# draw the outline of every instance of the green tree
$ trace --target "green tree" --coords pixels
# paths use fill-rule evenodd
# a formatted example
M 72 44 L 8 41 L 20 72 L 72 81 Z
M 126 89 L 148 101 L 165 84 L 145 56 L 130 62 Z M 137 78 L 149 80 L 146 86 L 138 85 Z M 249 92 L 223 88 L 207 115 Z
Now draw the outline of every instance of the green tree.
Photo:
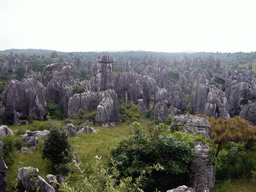
M 50 131 L 50 132 L 49 136 L 48 136 L 43 145 L 44 145 L 42 153 L 43 153 L 42 158 L 47 158 L 52 162 L 55 169 L 65 175 L 68 171 L 68 166 L 67 164 L 72 161 L 72 157 L 71 146 L 68 140 L 67 134 L 63 131 L 59 131 L 58 129 L 54 128 Z
M 187 143 L 184 142 L 171 135 L 164 135 L 152 133 L 153 134 L 145 134 L 140 127 L 139 123 L 135 122 L 133 124 L 135 132 L 133 136 L 131 136 L 127 139 L 123 139 L 116 148 L 111 151 L 111 156 L 117 163 L 116 167 L 120 173 L 120 177 L 128 177 L 130 176 L 134 179 L 139 177 L 140 173 L 147 169 L 148 166 L 152 166 L 158 163 L 163 166 L 163 170 L 159 171 L 152 170 L 151 174 L 146 174 L 146 182 L 143 190 L 148 191 L 155 191 L 156 188 L 161 191 L 165 191 L 169 189 L 174 188 L 187 182 L 190 164 L 194 157 L 192 150 Z

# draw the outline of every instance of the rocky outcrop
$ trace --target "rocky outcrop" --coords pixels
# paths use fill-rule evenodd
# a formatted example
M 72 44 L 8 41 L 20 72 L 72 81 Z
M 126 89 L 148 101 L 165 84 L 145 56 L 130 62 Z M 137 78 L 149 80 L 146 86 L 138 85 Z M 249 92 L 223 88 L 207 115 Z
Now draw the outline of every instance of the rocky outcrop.
M 2 157 L 2 154 L 3 144 L 0 140 L 0 192 L 7 192 L 7 182 L 4 177 L 6 176 L 6 171 L 8 168 L 5 163 Z
M 1 125 L 0 128 L 0 137 L 2 137 L 8 134 L 12 136 L 14 136 L 14 135 L 11 129 L 10 129 L 5 125 Z
M 209 146 L 200 142 L 195 142 L 196 146 L 193 149 L 194 155 L 195 153 L 195 158 L 192 163 L 190 167 L 190 174 L 189 172 L 190 177 L 189 179 L 188 186 L 195 188 L 195 191 L 202 192 L 200 191 L 208 190 L 212 192 L 215 185 L 215 177 L 213 169 L 213 165 L 211 161 L 211 157 L 207 154 L 209 150 Z M 176 124 L 183 127 L 183 131 L 188 134 L 195 134 L 193 133 L 202 134 L 209 138 L 211 128 L 209 123 L 208 120 L 204 119 L 204 118 L 191 115 L 181 115 L 179 116 L 175 116 L 172 122 L 171 126 L 175 124 Z
M 43 85 L 46 87 L 46 99 L 52 101 L 58 105 L 66 114 L 68 110 L 68 102 L 69 98 L 73 95 L 73 90 L 72 86 L 75 82 L 74 77 L 75 69 L 73 64 L 67 63 L 59 63 L 55 64 L 51 64 L 46 66 L 43 71 L 42 77 L 42 81 Z
M 185 185 L 181 186 L 180 186 L 174 189 L 166 191 L 169 192 L 196 192 L 195 189 L 188 187 Z
M 197 189 L 195 190 L 196 192 L 207 191 L 212 192 L 214 188 L 215 184 L 215 179 L 213 163 L 212 163 L 210 155 L 208 155 L 209 147 L 207 144 L 204 144 L 200 142 L 199 141 L 193 149 L 194 155 L 195 153 L 195 158 L 192 163 L 190 167 L 190 174 L 189 172 L 190 177 L 188 185 L 191 187 Z
M 76 115 L 79 109 L 84 109 L 82 110 L 88 113 L 89 112 L 96 111 L 96 123 L 103 124 L 101 123 L 115 122 L 119 122 L 120 118 L 119 111 L 117 103 L 117 96 L 114 90 L 106 90 L 108 91 L 100 92 L 94 92 L 88 91 L 80 94 L 76 94 L 72 97 L 71 97 L 69 101 L 68 114 L 68 118 L 75 118 Z
M 46 130 L 40 131 L 30 131 L 28 129 L 24 135 L 22 135 L 21 139 L 26 143 L 28 147 L 35 146 L 39 143 L 38 139 L 41 138 L 45 138 L 49 135 L 50 131 Z
M 23 168 L 18 169 L 18 187 L 19 191 L 36 191 L 36 189 L 37 189 L 42 192 L 55 192 L 55 189 L 50 185 L 41 177 L 37 174 L 39 174 L 39 170 L 36 168 L 27 167 L 23 167 Z
M 176 124 L 183 127 L 183 131 L 187 134 L 194 134 L 192 133 L 202 134 L 208 138 L 210 137 L 211 126 L 210 125 L 208 120 L 202 117 L 200 117 L 192 115 L 178 115 L 180 116 L 176 116 L 173 118 L 171 126 L 175 124 Z
M 59 185 L 54 182 L 54 180 L 58 182 L 60 184 L 64 181 L 64 177 L 60 175 L 55 175 L 57 176 L 50 174 L 49 173 L 46 177 L 47 182 L 56 190 L 58 190 L 59 186 Z
M 42 119 L 44 116 L 45 112 L 46 100 L 45 96 L 46 90 L 42 83 L 36 80 L 35 75 L 30 75 L 29 77 L 22 80 L 21 82 L 16 80 L 12 80 L 9 84 L 7 89 L 2 93 L 2 102 L 1 115 L 9 115 L 14 123 L 18 121 L 20 119 L 27 119 L 29 115 L 29 114 L 34 113 L 37 117 L 38 119 Z
M 92 91 L 104 91 L 108 89 L 113 89 L 114 87 L 114 80 L 115 78 L 113 72 L 113 63 L 115 63 L 113 56 L 107 55 L 101 55 L 98 59 L 98 63 L 93 65 L 92 70 L 92 75 L 91 79 Z
M 229 104 L 227 99 L 224 93 L 221 89 L 215 88 L 217 87 L 213 85 L 209 85 L 209 82 L 205 75 L 201 75 L 197 81 L 193 83 L 192 96 L 193 94 L 192 102 L 193 110 L 194 114 L 202 113 L 208 116 L 212 116 L 216 118 L 223 117 L 221 118 L 227 119 L 230 117 L 229 112 Z
M 160 101 L 155 105 L 154 114 L 155 118 L 156 118 L 161 122 L 163 122 L 166 117 L 168 117 L 168 109 L 164 101 Z

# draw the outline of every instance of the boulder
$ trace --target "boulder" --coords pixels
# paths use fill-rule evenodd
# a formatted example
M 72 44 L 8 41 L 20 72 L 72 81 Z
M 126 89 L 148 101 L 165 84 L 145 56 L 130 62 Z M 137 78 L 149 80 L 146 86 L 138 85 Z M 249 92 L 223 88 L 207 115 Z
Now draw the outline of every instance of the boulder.
M 26 147 L 21 147 L 20 152 L 20 153 L 24 153 L 28 152 L 29 149 Z
M 78 131 L 78 135 L 80 133 L 90 133 L 91 132 L 96 133 L 99 131 L 93 128 L 94 127 L 84 126 L 86 127 L 82 127 L 82 129 Z
M 187 187 L 186 185 L 181 185 L 183 186 L 180 186 L 174 189 L 166 191 L 169 192 L 196 192 L 194 188 Z
M 64 177 L 61 175 L 55 175 L 57 176 L 50 174 L 49 173 L 46 177 L 47 182 L 55 189 L 58 190 L 59 186 L 59 185 L 52 181 L 54 181 L 54 180 L 58 182 L 60 184 L 64 181 Z
M 27 130 L 25 134 L 22 136 L 27 137 L 34 136 L 38 138 L 39 139 L 49 137 L 47 136 L 51 133 L 50 132 L 49 130 L 35 131 L 31 131 Z
M 28 147 L 35 146 L 39 143 L 38 138 L 39 137 L 33 136 L 29 136 L 26 134 L 24 134 L 21 138 L 27 145 Z
M 39 170 L 36 168 L 27 167 L 23 167 L 18 169 L 18 187 L 21 191 L 26 190 L 26 191 L 30 191 L 38 189 L 39 191 L 46 192 L 55 192 L 55 189 L 46 182 L 43 178 L 38 175 L 39 174 Z M 35 177 L 32 179 L 30 178 Z
M 0 137 L 2 137 L 8 134 L 12 136 L 14 136 L 14 135 L 11 129 L 10 129 L 5 125 L 1 125 L 0 128 Z
M 66 132 L 68 136 L 75 136 L 77 134 L 76 129 L 76 127 L 71 123 L 69 123 L 69 125 L 68 123 L 64 129 Z
M 100 124 L 108 122 L 106 123 L 108 123 L 110 119 L 111 114 L 113 109 L 113 102 L 112 98 L 106 95 L 104 95 L 103 98 L 97 107 L 97 112 L 96 114 L 95 121 Z

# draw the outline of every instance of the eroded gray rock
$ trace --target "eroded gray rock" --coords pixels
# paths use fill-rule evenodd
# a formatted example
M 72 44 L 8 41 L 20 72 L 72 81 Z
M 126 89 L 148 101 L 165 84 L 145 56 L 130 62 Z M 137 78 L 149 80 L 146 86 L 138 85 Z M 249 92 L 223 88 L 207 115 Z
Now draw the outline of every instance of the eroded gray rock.
M 99 131 L 93 128 L 94 127 L 84 126 L 86 127 L 82 127 L 82 129 L 78 131 L 78 135 L 80 133 L 92 133 L 90 132 L 96 133 Z
M 5 125 L 1 125 L 0 128 L 0 137 L 2 137 L 8 134 L 12 136 L 14 136 L 14 135 L 11 129 L 10 129 Z
M 71 123 L 69 123 L 69 125 L 68 123 L 64 129 L 66 132 L 68 136 L 75 136 L 77 134 L 76 129 L 76 127 Z
M 36 190 L 37 187 L 40 190 L 38 191 L 47 192 L 55 192 L 55 189 L 46 182 L 43 178 L 38 175 L 39 174 L 39 170 L 36 168 L 27 167 L 23 167 L 23 168 L 18 169 L 18 184 L 20 189 L 23 190 L 29 191 Z M 33 178 L 33 179 L 30 178 L 34 177 Z
M 168 109 L 164 101 L 160 102 L 160 100 L 155 106 L 154 112 L 154 116 L 161 122 L 163 122 L 166 117 L 168 117 Z
M 185 185 L 181 186 L 180 186 L 174 189 L 166 191 L 169 192 L 196 192 L 195 189 L 188 187 Z

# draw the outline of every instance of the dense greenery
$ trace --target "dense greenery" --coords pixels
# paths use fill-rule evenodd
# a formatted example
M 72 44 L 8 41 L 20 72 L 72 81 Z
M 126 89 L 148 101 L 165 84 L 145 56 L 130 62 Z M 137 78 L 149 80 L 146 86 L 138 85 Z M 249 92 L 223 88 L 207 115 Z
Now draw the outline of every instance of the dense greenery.
M 121 118 L 121 122 L 129 121 L 134 122 L 132 121 L 137 121 L 138 119 L 141 115 L 141 114 L 138 109 L 138 106 L 136 105 L 132 102 L 131 102 L 127 104 L 119 102 L 119 105 L 118 106 Z
M 140 176 L 140 173 L 148 167 L 158 163 L 163 166 L 163 170 L 159 171 L 152 170 L 151 173 L 146 175 L 146 180 L 145 185 L 143 189 L 146 191 L 154 191 L 156 188 L 161 191 L 165 191 L 183 184 L 185 184 L 188 178 L 189 166 L 192 161 L 194 157 L 191 148 L 187 144 L 180 140 L 175 137 L 168 135 L 149 134 L 145 134 L 138 123 L 134 121 L 133 125 L 134 129 L 134 135 L 129 137 L 128 139 L 123 139 L 117 147 L 111 151 L 111 156 L 117 163 L 116 167 L 120 173 L 120 177 L 128 177 L 130 176 L 134 179 Z
M 53 101 L 49 100 L 47 103 L 46 108 L 45 106 L 45 111 L 46 117 L 56 119 L 62 119 L 66 118 L 66 114 L 63 112 L 64 111 L 60 109 L 57 104 L 56 105 Z
M 59 130 L 55 128 L 50 131 L 50 132 L 49 136 L 47 138 L 44 143 L 44 147 L 42 151 L 43 155 L 42 156 L 43 158 L 47 158 L 52 162 L 54 167 L 57 171 L 59 173 L 63 174 L 67 174 L 69 170 L 68 165 L 68 163 L 72 161 L 72 156 L 71 147 L 68 141 L 66 133 L 63 131 L 59 131 Z

